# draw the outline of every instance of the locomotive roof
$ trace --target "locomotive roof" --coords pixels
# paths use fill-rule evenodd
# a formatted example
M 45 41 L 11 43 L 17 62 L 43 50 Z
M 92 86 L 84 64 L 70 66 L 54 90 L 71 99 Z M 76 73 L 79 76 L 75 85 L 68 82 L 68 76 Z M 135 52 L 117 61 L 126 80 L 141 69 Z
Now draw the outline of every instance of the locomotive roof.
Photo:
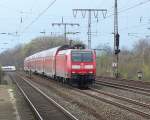
M 57 47 L 46 50 L 39 52 L 36 53 L 26 58 L 25 60 L 31 59 L 39 57 L 45 57 L 51 55 L 49 56 L 54 56 L 59 48 L 61 48 L 59 47 L 61 46 Z
M 63 50 L 59 51 L 58 55 L 59 54 L 68 54 L 73 51 L 92 51 L 94 50 L 86 49 L 66 49 L 68 50 Z
M 27 60 L 37 58 L 51 56 L 55 56 L 56 53 L 60 50 L 68 49 L 70 46 L 68 45 L 63 45 L 65 46 L 60 46 L 53 48 L 47 49 L 49 50 L 44 50 L 40 52 L 38 52 L 24 59 Z
M 49 50 L 44 50 L 40 52 L 38 52 L 30 56 L 25 58 L 25 60 L 30 60 L 31 59 L 44 57 L 51 56 L 55 56 L 58 51 L 60 52 L 57 54 L 66 54 L 71 52 L 72 51 L 92 51 L 94 50 L 86 49 L 74 49 L 76 48 L 70 49 L 72 48 L 68 45 L 63 45 L 65 46 L 60 46 L 53 48 L 47 49 Z

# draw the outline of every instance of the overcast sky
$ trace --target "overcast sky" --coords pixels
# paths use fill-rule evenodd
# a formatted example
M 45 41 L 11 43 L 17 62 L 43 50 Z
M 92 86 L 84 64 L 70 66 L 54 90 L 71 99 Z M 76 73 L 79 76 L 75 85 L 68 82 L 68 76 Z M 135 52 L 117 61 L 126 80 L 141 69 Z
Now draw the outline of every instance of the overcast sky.
M 87 21 L 88 15 L 87 17 L 87 13 L 84 19 L 79 11 L 75 19 L 73 16 L 72 9 L 81 8 L 108 9 L 107 15 L 105 20 L 102 14 L 100 11 L 98 18 L 98 23 L 96 18 L 95 20 L 94 14 L 92 14 L 92 48 L 94 48 L 100 44 L 108 44 L 113 47 L 113 34 L 112 36 L 113 28 L 113 18 L 114 0 L 57 0 L 40 18 L 30 25 L 31 22 L 34 21 L 41 12 L 48 7 L 48 5 L 55 0 L 1 0 L 0 3 L 0 52 L 13 47 L 18 44 L 22 43 L 26 43 L 30 41 L 30 40 L 34 38 L 43 35 L 39 32 L 45 31 L 46 35 L 50 35 L 52 31 L 53 35 L 59 35 L 63 34 L 63 27 L 52 27 L 51 24 L 57 22 L 61 22 L 62 15 L 64 19 L 64 22 L 79 23 L 81 27 L 68 27 L 66 31 L 76 32 L 80 32 L 80 34 L 72 35 L 67 36 L 73 39 L 78 39 L 83 40 L 87 45 Z M 118 11 L 120 11 L 119 16 L 119 23 L 120 43 L 120 47 L 124 46 L 130 48 L 134 45 L 134 43 L 140 39 L 150 35 L 150 31 L 146 28 L 150 28 L 150 16 L 149 12 L 150 8 L 150 0 L 118 0 Z M 16 37 L 16 32 L 18 33 Z M 8 34 L 1 34 L 6 33 Z

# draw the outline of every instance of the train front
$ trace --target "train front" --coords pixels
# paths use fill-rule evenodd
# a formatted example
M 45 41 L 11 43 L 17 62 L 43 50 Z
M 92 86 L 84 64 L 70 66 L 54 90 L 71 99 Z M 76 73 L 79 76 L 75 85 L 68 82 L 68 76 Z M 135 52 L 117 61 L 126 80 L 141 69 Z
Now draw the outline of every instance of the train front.
M 96 56 L 95 51 L 91 50 L 72 50 L 71 53 L 71 74 L 72 82 L 76 84 L 81 87 L 87 87 L 92 84 L 95 80 L 96 72 Z

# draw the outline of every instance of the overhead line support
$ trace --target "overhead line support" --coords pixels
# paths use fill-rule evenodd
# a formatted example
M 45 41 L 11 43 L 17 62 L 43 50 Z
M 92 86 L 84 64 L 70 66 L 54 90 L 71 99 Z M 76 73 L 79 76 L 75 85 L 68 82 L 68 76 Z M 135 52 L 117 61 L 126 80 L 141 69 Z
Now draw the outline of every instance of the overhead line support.
M 105 9 L 73 9 L 73 12 L 74 17 L 76 17 L 78 11 L 80 11 L 81 12 L 83 17 L 87 16 L 86 15 L 86 12 L 88 12 L 88 34 L 87 32 L 88 36 L 88 48 L 91 49 L 91 28 L 92 22 L 91 21 L 92 17 L 91 19 L 92 15 L 92 11 L 94 13 L 95 19 L 96 17 L 98 21 L 98 12 L 100 12 L 101 11 L 103 15 L 104 19 L 106 16 L 107 10 Z M 76 11 L 76 14 L 74 14 L 75 13 Z
M 52 23 L 52 26 L 64 26 L 64 33 L 65 43 L 67 40 L 67 26 L 81 26 L 77 23 L 64 23 L 63 21 L 60 23 Z
M 118 67 L 119 69 L 118 65 L 119 67 L 119 55 L 120 51 L 119 46 L 119 42 L 120 36 L 118 30 L 118 5 L 117 0 L 115 0 L 115 2 L 114 7 L 115 5 L 114 10 L 114 61 L 113 59 L 115 67 L 114 65 L 113 68 L 114 66 L 113 70 L 113 73 L 117 79 L 119 76 L 119 72 Z

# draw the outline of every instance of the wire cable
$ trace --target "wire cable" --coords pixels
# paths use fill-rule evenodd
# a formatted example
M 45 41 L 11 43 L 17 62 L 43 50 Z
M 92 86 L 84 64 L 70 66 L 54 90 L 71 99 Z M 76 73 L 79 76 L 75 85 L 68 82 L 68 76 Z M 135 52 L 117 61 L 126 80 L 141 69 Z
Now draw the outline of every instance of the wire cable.
M 32 24 L 33 25 L 45 12 L 57 1 L 55 0 L 51 2 L 46 9 L 45 9 L 40 13 L 39 14 L 32 22 L 31 20 L 31 23 L 26 26 L 21 33 L 24 33 L 28 28 L 29 30 L 29 26 L 30 28 Z
M 118 13 L 122 13 L 135 8 L 148 3 L 149 1 L 150 3 L 150 0 L 146 0 L 145 2 L 141 2 L 134 5 L 125 9 L 119 11 Z M 105 19 L 102 19 L 104 20 L 113 16 L 115 14 L 111 14 L 107 16 L 106 15 Z M 103 20 L 101 20 L 101 21 L 102 21 Z
M 149 1 L 150 3 L 150 0 L 146 0 L 148 1 L 138 3 L 130 7 L 120 11 L 119 13 L 128 11 L 129 10 L 137 7 L 148 3 Z

